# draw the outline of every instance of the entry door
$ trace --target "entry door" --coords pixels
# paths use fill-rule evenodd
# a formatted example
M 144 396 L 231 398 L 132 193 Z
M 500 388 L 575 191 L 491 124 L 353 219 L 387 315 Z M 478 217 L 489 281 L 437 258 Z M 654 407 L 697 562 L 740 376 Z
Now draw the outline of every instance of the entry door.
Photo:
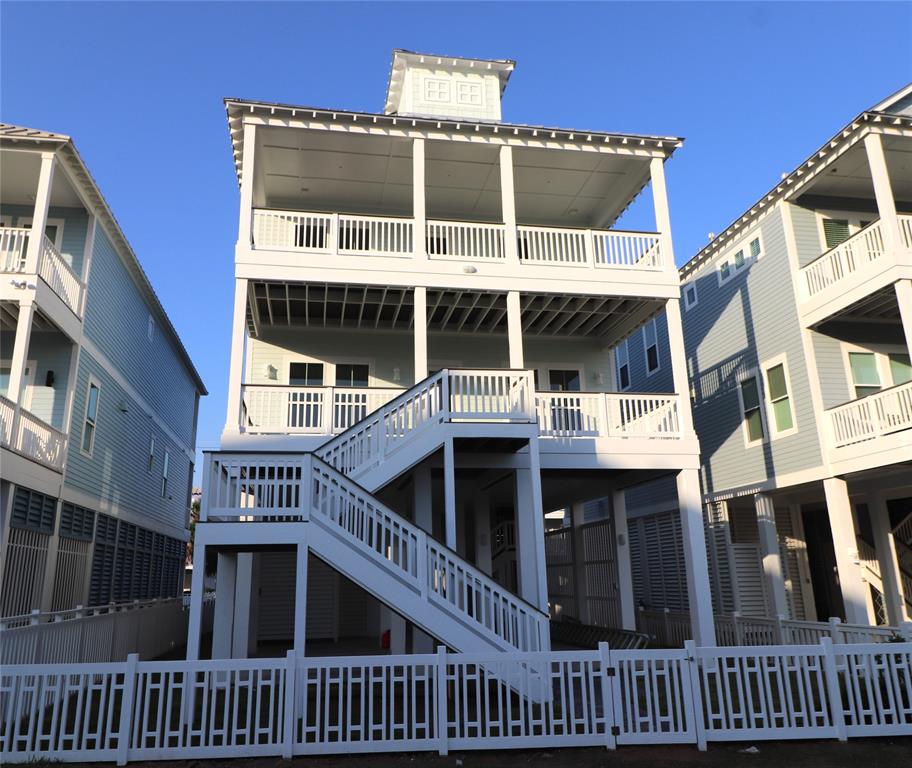
M 807 553 L 813 593 L 817 612 L 817 618 L 824 621 L 829 617 L 845 618 L 845 610 L 838 578 L 835 554 L 827 509 L 824 505 L 803 505 L 801 511 L 807 545 Z
M 580 432 L 583 427 L 583 414 L 579 398 L 564 397 L 552 403 L 551 410 L 552 429 L 559 431 Z M 581 372 L 576 369 L 548 369 L 548 389 L 553 392 L 579 392 L 581 388 Z
M 358 364 L 340 363 L 335 365 L 335 386 L 339 389 L 334 393 L 333 414 L 333 425 L 335 430 L 345 430 L 364 418 L 368 412 L 368 394 L 365 390 L 369 385 L 369 364 Z M 344 391 L 348 389 L 354 391 Z
M 23 379 L 23 393 L 21 405 L 24 409 L 29 409 L 31 405 L 33 386 L 33 379 L 36 366 L 35 361 L 27 361 Z M 0 394 L 9 398 L 9 383 L 11 368 L 11 360 L 8 359 L 4 360 L 0 360 Z
M 302 391 L 289 391 L 287 411 L 288 427 L 302 429 L 317 429 L 322 426 L 323 391 L 306 390 Z M 324 363 L 310 362 L 289 362 L 288 383 L 290 387 L 315 388 L 324 386 Z

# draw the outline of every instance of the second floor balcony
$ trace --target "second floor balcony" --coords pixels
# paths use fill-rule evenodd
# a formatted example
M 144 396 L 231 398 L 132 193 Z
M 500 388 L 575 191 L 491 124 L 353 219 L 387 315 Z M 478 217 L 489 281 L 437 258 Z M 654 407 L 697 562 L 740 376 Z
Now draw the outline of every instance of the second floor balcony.
M 57 471 L 62 471 L 66 453 L 66 435 L 27 410 L 3 396 L 0 396 L 0 445 L 26 458 Z

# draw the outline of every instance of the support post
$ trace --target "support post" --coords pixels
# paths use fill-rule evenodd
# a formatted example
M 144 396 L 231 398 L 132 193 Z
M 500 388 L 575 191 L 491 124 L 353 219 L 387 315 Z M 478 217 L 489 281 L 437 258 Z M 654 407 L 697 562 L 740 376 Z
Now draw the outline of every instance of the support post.
M 896 207 L 882 142 L 881 135 L 876 133 L 870 133 L 864 137 L 864 145 L 872 180 L 881 226 L 881 231 L 885 250 L 894 252 L 901 247 L 902 240 L 900 234 Z
M 660 237 L 661 247 L 661 265 L 668 270 L 676 270 L 672 240 L 670 218 L 664 169 L 664 158 L 651 158 L 650 163 L 650 173 L 652 188 L 656 227 Z
M 297 710 L 296 705 L 297 657 L 293 649 L 289 649 L 286 655 L 284 702 L 283 744 L 282 755 L 283 759 L 290 760 L 293 755 L 293 750 L 296 739 Z
M 252 244 L 253 224 L 253 196 L 255 161 L 256 137 L 256 124 L 244 122 L 243 129 L 242 171 L 240 190 L 240 208 L 238 242 L 239 247 L 245 249 L 250 248 Z
M 515 208 L 514 180 L 512 146 L 505 145 L 500 148 L 499 160 L 502 202 L 502 215 L 504 223 L 505 256 L 507 263 L 519 264 L 519 257 L 517 247 L 517 226 Z
M 234 620 L 232 630 L 232 643 L 231 658 L 248 658 L 255 649 L 256 617 L 254 605 L 257 591 L 257 581 L 255 569 L 254 553 L 238 553 L 236 564 L 236 582 Z
M 582 624 L 591 624 L 587 584 L 585 561 L 585 550 L 582 527 L 584 522 L 585 503 L 574 503 L 571 507 L 571 525 L 573 568 L 573 582 L 574 596 L 577 618 Z
M 188 619 L 188 632 L 186 654 L 186 660 L 191 661 L 198 660 L 202 629 L 202 615 L 204 590 L 206 544 L 200 541 L 201 526 L 197 525 L 193 552 L 194 561 L 191 581 L 190 604 L 190 611 Z
M 455 551 L 457 546 L 456 535 L 456 489 L 454 443 L 453 438 L 447 437 L 444 444 L 444 487 L 445 509 L 445 542 L 447 547 Z
M 488 493 L 481 492 L 476 495 L 474 503 L 475 564 L 478 569 L 490 576 L 493 571 L 490 514 L 490 502 Z
M 427 315 L 427 289 L 423 286 L 415 286 L 414 291 L 414 383 L 417 384 L 428 376 Z
M 23 389 L 25 372 L 28 355 L 34 310 L 34 301 L 30 298 L 19 304 L 19 311 L 14 339 L 8 384 L 8 399 L 21 406 L 24 394 Z
M 857 543 L 854 516 L 846 482 L 843 478 L 832 477 L 823 481 L 840 587 L 843 599 L 846 621 L 851 624 L 869 624 L 866 593 L 867 586 L 863 579 L 858 560 Z
M 667 300 L 665 305 L 670 355 L 671 359 L 674 390 L 679 395 L 678 410 L 679 428 L 683 436 L 690 437 L 693 430 L 689 379 L 687 371 L 687 360 L 681 316 L 680 303 L 678 298 Z
M 294 611 L 294 652 L 300 658 L 305 657 L 306 641 L 306 618 L 308 571 L 308 548 L 306 538 L 306 534 L 302 532 L 296 548 L 295 606 Z
M 436 730 L 438 738 L 438 754 L 443 755 L 448 755 L 448 732 L 447 679 L 447 652 L 445 646 L 437 646 L 435 682 L 436 692 Z
M 636 616 L 628 530 L 625 493 L 623 489 L 613 491 L 612 504 L 618 577 L 618 586 L 622 629 L 636 631 Z
M 525 367 L 524 362 L 521 317 L 520 295 L 518 291 L 509 291 L 506 296 L 509 354 L 510 368 L 521 369 Z
M 426 229 L 426 181 L 425 140 L 421 138 L 415 138 L 412 145 L 413 157 L 412 169 L 413 203 L 413 252 L 415 260 L 427 260 Z M 416 374 L 416 381 L 423 379 Z
M 544 519 L 541 494 L 539 449 L 537 438 L 532 438 L 529 442 L 530 465 L 528 469 L 521 468 L 515 469 L 515 505 L 516 509 L 515 534 L 520 596 L 546 614 L 548 609 L 547 603 L 548 599 L 544 544 Z
M 902 323 L 906 345 L 908 353 L 912 356 L 912 279 L 901 279 L 896 282 L 894 287 Z
M 43 247 L 43 242 L 49 208 L 56 162 L 55 154 L 51 152 L 43 152 L 41 156 L 41 163 L 31 226 L 31 232 L 28 243 L 25 270 L 26 274 L 33 274 L 38 272 L 39 255 Z
M 702 512 L 701 496 L 697 469 L 680 470 L 677 476 L 677 484 L 688 592 L 688 601 L 691 618 L 693 638 L 699 647 L 715 646 L 716 642 L 714 622 Z
M 121 701 L 118 738 L 117 743 L 116 761 L 118 766 L 123 766 L 128 762 L 131 734 L 134 723 L 133 715 L 134 711 L 137 676 L 139 657 L 137 653 L 130 653 L 124 663 L 124 677 Z
M 885 498 L 880 493 L 872 493 L 872 503 L 869 504 L 870 518 L 875 550 L 881 574 L 887 620 L 890 626 L 899 626 L 910 618 L 903 598 L 896 549 L 890 526 L 889 511 Z
M 244 278 L 237 278 L 235 282 L 234 312 L 232 323 L 232 335 L 229 368 L 229 378 L 225 432 L 234 433 L 239 433 L 244 425 L 241 421 L 242 381 L 243 376 L 246 340 L 246 312 L 248 281 Z
M 772 498 L 767 494 L 759 493 L 754 496 L 755 507 L 759 536 L 759 542 L 763 573 L 772 602 L 772 615 L 787 617 L 789 613 L 788 598 L 786 592 L 775 515 L 775 508 Z
M 236 577 L 237 555 L 232 553 L 225 553 L 219 552 L 217 558 L 216 591 L 216 598 L 213 627 L 212 648 L 212 658 L 230 658 L 232 650 L 235 598 L 236 590 Z

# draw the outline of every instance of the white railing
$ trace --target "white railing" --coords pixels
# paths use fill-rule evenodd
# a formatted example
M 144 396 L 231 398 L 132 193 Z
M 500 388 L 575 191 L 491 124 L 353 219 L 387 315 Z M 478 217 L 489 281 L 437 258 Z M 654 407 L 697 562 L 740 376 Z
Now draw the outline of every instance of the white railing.
M 365 753 L 547 748 L 672 743 L 693 744 L 702 749 L 709 742 L 904 736 L 912 734 L 912 643 L 889 645 L 835 645 L 826 640 L 816 645 L 751 648 L 686 647 L 674 650 L 612 650 L 603 642 L 597 650 L 506 654 L 453 654 L 441 646 L 436 654 L 379 657 L 298 657 L 193 661 L 139 661 L 136 656 L 110 664 L 7 666 L 0 670 L 0 753 L 6 763 L 48 759 L 72 762 L 171 760 Z
M 427 253 L 430 258 L 477 259 L 486 261 L 503 259 L 505 255 L 504 239 L 505 233 L 503 224 L 472 223 L 452 221 L 426 221 L 426 240 Z
M 0 396 L 0 435 L 3 445 L 37 462 L 56 470 L 62 469 L 65 457 L 66 435 L 3 396 Z
M 898 385 L 827 410 L 834 448 L 842 447 L 904 430 L 912 429 L 912 381 Z
M 491 536 L 491 557 L 496 558 L 504 552 L 516 549 L 515 534 L 515 525 L 513 521 L 505 521 L 500 523 L 492 529 Z
M 401 388 L 300 387 L 275 385 L 243 385 L 242 395 L 247 417 L 244 431 L 253 433 L 262 432 L 289 434 L 299 433 L 312 434 L 335 434 L 348 429 L 403 392 Z
M 79 277 L 62 256 L 49 239 L 45 235 L 42 239 L 42 246 L 39 254 L 38 271 L 39 275 L 62 300 L 73 313 L 80 317 L 82 313 L 82 299 L 83 285 Z
M 568 437 L 591 436 L 665 438 L 681 438 L 678 395 L 659 394 L 599 393 L 565 392 L 556 393 L 536 392 L 538 418 L 541 435 L 545 437 Z
M 0 272 L 23 272 L 26 267 L 26 259 L 29 236 L 31 232 L 31 228 L 0 227 Z
M 253 213 L 253 240 L 255 248 L 332 253 L 348 255 L 411 257 L 415 254 L 415 225 L 412 219 L 391 217 L 256 209 Z M 659 234 L 653 233 L 563 228 L 520 225 L 516 228 L 516 257 L 521 265 L 582 266 L 658 270 L 664 268 Z M 505 262 L 507 255 L 505 224 L 428 219 L 425 225 L 424 247 L 429 258 L 495 262 Z
M 188 613 L 183 596 L 75 609 L 50 613 L 34 612 L 25 616 L 9 617 L 0 620 L 0 664 L 42 664 L 108 662 L 122 661 L 131 653 L 137 653 L 143 658 L 154 658 L 184 644 L 188 625 Z M 203 631 L 211 630 L 214 601 L 208 598 L 204 602 Z

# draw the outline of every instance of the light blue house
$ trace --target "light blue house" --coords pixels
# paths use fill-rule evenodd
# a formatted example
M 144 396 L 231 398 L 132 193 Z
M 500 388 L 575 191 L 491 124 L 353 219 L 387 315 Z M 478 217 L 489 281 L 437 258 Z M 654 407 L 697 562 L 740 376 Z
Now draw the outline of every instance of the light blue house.
M 199 398 L 207 392 L 139 263 L 70 138 L 63 135 L 0 124 L 0 158 L 3 172 L 0 189 L 0 440 L 2 444 L 0 511 L 2 521 L 0 609 L 1 616 L 179 594 L 183 572 Z

